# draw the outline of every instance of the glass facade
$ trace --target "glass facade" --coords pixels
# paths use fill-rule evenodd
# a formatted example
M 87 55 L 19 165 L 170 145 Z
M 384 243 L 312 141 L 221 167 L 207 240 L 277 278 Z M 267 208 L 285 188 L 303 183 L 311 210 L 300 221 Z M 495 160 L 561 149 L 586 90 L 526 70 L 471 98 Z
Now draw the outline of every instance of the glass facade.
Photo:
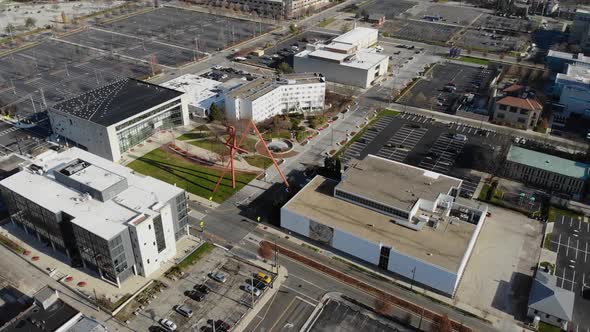
M 353 195 L 349 193 L 338 190 L 335 190 L 335 197 L 342 198 L 346 200 L 358 203 L 366 207 L 374 209 L 391 216 L 400 217 L 405 219 L 409 219 L 409 213 L 405 211 L 400 210 L 369 200 Z
M 158 253 L 162 252 L 166 247 L 163 228 L 161 217 L 160 214 L 153 219 L 154 229 Z
M 172 128 L 183 124 L 181 103 L 177 100 L 178 103 L 174 105 L 170 104 L 165 105 L 134 119 L 128 121 L 116 127 L 117 131 L 117 137 L 121 154 L 132 147 L 142 142 L 154 134 L 156 130 Z
M 186 235 L 186 227 L 188 223 L 188 214 L 186 198 L 186 194 L 187 193 L 183 192 L 176 197 L 175 201 L 176 209 L 177 213 L 178 227 L 177 231 L 175 235 L 176 240 Z

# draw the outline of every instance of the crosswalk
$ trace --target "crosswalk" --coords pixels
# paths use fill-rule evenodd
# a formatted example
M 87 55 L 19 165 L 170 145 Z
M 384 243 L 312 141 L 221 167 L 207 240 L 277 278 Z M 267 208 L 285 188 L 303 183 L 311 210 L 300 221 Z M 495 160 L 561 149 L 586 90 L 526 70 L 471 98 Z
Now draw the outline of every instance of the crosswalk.
M 19 130 L 20 129 L 16 127 L 13 127 L 0 131 L 0 136 L 3 136 L 15 131 Z
M 379 151 L 376 155 L 381 157 L 399 162 L 403 162 L 407 156 L 409 152 L 413 150 L 416 145 L 429 129 L 415 125 L 403 125 L 389 140 Z

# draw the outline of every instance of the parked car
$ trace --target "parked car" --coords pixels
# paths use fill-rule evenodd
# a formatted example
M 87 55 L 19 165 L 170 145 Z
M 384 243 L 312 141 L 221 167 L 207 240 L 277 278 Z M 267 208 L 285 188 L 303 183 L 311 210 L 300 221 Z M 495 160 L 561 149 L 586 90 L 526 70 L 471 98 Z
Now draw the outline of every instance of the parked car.
M 225 283 L 227 280 L 226 275 L 220 272 L 217 272 L 213 273 L 213 272 L 209 274 L 209 276 L 210 278 L 221 283 Z
M 270 284 L 272 280 L 272 277 L 262 272 L 259 272 L 255 275 L 256 279 L 257 279 L 262 281 L 268 284 Z
M 455 140 L 463 141 L 463 142 L 467 141 L 467 136 L 466 136 L 462 134 L 454 134 L 453 137 Z
M 203 301 L 206 297 L 206 294 L 195 290 L 191 290 L 186 293 L 187 296 L 195 301 L 199 302 Z
M 214 325 L 216 331 L 227 331 L 231 330 L 232 327 L 233 326 L 228 323 L 222 320 L 218 320 L 214 322 L 210 319 L 206 322 L 210 325 Z
M 197 284 L 199 285 L 195 285 L 194 288 L 195 290 L 205 294 L 209 294 L 211 290 L 209 287 L 203 284 Z
M 185 305 L 179 305 L 175 307 L 175 311 L 176 311 L 180 314 L 188 318 L 192 317 L 193 313 L 192 309 Z
M 260 280 L 253 280 L 252 283 L 254 287 L 262 291 L 264 291 L 268 286 L 268 284 Z
M 250 284 L 245 284 L 244 287 L 244 291 L 248 293 L 250 293 L 257 297 L 260 296 L 261 292 L 258 288 L 255 287 Z
M 175 323 L 168 319 L 161 319 L 160 321 L 160 325 L 167 331 L 174 331 L 177 329 L 177 325 Z

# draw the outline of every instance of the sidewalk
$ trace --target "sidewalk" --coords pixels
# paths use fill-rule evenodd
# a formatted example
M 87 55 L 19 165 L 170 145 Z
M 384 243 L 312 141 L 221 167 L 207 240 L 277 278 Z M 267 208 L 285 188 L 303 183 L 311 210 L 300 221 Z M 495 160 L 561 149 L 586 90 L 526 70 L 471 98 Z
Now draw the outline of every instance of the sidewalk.
M 482 319 L 466 316 L 462 311 L 478 317 L 485 317 L 484 313 L 477 309 L 461 303 L 454 303 L 453 299 L 425 290 L 416 285 L 412 286 L 413 290 L 410 290 L 410 284 L 402 280 L 399 280 L 389 275 L 383 274 L 376 270 L 345 258 L 323 249 L 310 245 L 318 249 L 318 251 L 306 250 L 304 257 L 321 264 L 327 268 L 333 269 L 348 276 L 354 278 L 355 282 L 362 280 L 369 286 L 385 292 L 410 303 L 416 306 L 424 307 L 436 313 L 448 313 L 449 317 L 457 321 L 460 319 L 466 322 L 472 322 L 471 327 L 479 326 L 482 328 L 487 327 L 486 330 L 494 330 L 491 325 L 486 324 Z M 278 237 L 278 243 L 284 248 L 300 254 L 303 249 L 302 243 L 308 245 L 308 243 L 267 225 L 257 227 L 259 231 L 269 233 Z M 501 321 L 494 319 L 493 326 L 500 326 Z M 334 258 L 338 257 L 339 264 Z M 431 304 L 429 305 L 424 304 L 425 301 Z

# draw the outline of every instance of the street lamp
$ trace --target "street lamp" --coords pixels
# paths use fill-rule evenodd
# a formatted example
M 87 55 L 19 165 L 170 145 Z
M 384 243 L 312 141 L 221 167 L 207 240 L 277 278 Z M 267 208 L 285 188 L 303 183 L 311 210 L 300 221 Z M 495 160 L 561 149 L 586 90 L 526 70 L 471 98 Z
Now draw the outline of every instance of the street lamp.
M 415 267 L 410 271 L 412 272 L 411 287 L 410 286 L 411 290 L 413 290 L 413 286 L 415 278 L 416 267 Z

